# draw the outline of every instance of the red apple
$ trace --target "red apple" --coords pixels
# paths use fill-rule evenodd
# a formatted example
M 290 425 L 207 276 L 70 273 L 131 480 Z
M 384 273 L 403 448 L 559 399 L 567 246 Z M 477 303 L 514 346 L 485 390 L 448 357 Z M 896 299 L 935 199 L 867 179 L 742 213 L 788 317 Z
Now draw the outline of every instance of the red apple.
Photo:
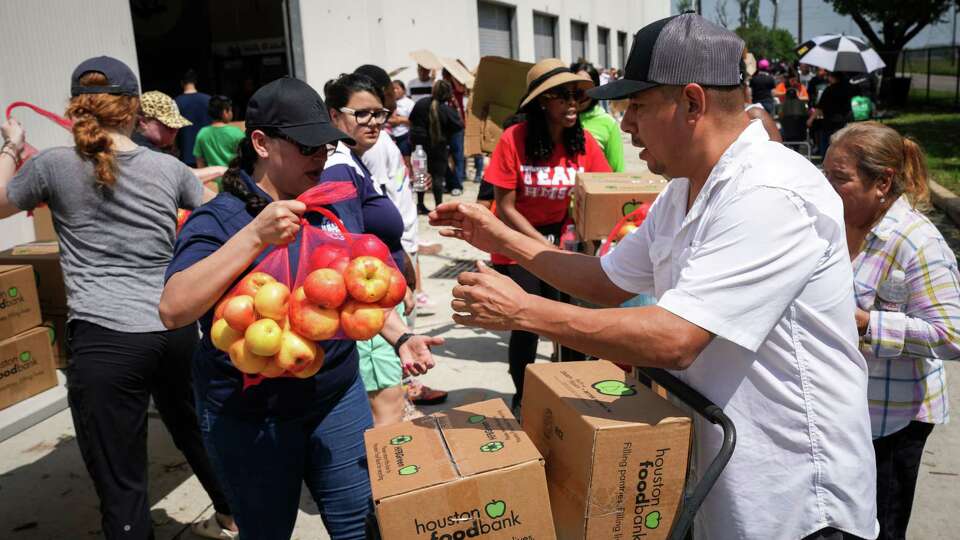
M 627 235 L 639 228 L 635 223 L 629 221 L 619 228 L 616 236 L 616 240 L 620 241 Z
M 311 378 L 318 373 L 323 366 L 325 354 L 323 350 L 318 348 L 318 353 L 316 359 L 310 364 L 301 370 L 293 373 L 295 377 L 303 379 Z
M 229 326 L 238 332 L 245 332 L 246 328 L 258 319 L 254 307 L 254 301 L 252 297 L 248 295 L 239 295 L 229 299 L 223 309 L 223 318 L 228 322 Z
M 276 354 L 275 360 L 278 366 L 292 373 L 303 370 L 318 357 L 318 349 L 315 343 L 298 335 L 294 332 L 284 331 L 281 338 L 281 350 Z
M 303 284 L 303 290 L 307 299 L 321 307 L 331 309 L 337 308 L 345 301 L 347 293 L 343 277 L 340 272 L 330 268 L 322 268 L 309 273 Z
M 350 247 L 350 254 L 353 259 L 363 256 L 370 256 L 375 257 L 386 263 L 391 257 L 389 249 L 384 243 L 375 236 L 367 234 L 364 234 L 355 239 Z
M 398 269 L 390 268 L 391 275 L 387 291 L 382 299 L 377 304 L 383 307 L 392 308 L 402 302 L 407 290 L 407 286 L 406 281 L 403 275 Z
M 238 340 L 243 339 L 244 333 L 237 331 L 230 327 L 226 320 L 221 318 L 216 320 L 211 326 L 210 335 L 213 345 L 218 349 L 224 352 L 228 352 L 231 345 Z
M 275 282 L 277 280 L 272 276 L 264 272 L 253 272 L 242 279 L 238 285 L 235 292 L 236 295 L 247 295 L 253 297 L 255 297 L 260 288 L 267 283 Z
M 308 265 L 310 271 L 322 268 L 332 268 L 337 270 L 341 273 L 348 263 L 350 258 L 348 250 L 344 247 L 333 244 L 325 244 L 312 251 L 310 255 Z
M 230 297 L 226 297 L 219 301 L 215 308 L 214 313 L 213 320 L 215 321 L 222 318 L 224 309 L 227 303 L 232 297 L 231 295 Z
M 254 298 L 256 311 L 262 316 L 278 321 L 282 321 L 286 315 L 288 302 L 290 294 L 289 288 L 284 284 L 274 281 L 262 285 Z
M 334 337 L 339 329 L 339 312 L 335 309 L 329 309 L 321 307 L 309 301 L 305 295 L 304 287 L 296 289 L 291 297 L 289 309 L 289 319 L 290 329 L 301 336 L 314 341 L 321 341 Z
M 260 373 L 268 364 L 271 358 L 254 354 L 249 348 L 243 339 L 233 343 L 230 347 L 228 353 L 231 361 L 237 369 L 244 373 L 251 374 L 255 374 Z
M 390 268 L 381 260 L 372 256 L 361 256 L 352 260 L 344 273 L 344 279 L 347 290 L 351 297 L 361 302 L 372 303 L 379 301 L 386 294 L 390 281 Z
M 383 308 L 375 304 L 370 304 L 349 300 L 342 309 L 340 315 L 341 326 L 345 335 L 351 339 L 360 341 L 370 339 L 380 332 L 384 324 L 385 316 Z
M 280 348 L 282 330 L 274 319 L 265 318 L 257 321 L 250 325 L 246 330 L 244 334 L 244 338 L 247 346 L 254 354 L 261 356 L 271 356 L 279 352 Z

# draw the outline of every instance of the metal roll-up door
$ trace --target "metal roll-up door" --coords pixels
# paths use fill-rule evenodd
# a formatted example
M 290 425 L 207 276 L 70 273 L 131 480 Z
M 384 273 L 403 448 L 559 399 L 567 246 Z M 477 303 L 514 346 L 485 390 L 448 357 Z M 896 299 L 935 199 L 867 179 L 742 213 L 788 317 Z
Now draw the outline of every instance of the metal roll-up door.
M 534 14 L 534 31 L 535 61 L 539 61 L 545 58 L 557 58 L 555 31 L 555 18 L 546 15 Z
M 571 36 L 572 56 L 571 60 L 575 62 L 581 59 L 587 59 L 587 24 L 571 21 Z
M 491 55 L 512 58 L 512 49 L 511 8 L 499 5 L 479 2 L 478 7 L 479 33 L 479 48 L 481 57 Z

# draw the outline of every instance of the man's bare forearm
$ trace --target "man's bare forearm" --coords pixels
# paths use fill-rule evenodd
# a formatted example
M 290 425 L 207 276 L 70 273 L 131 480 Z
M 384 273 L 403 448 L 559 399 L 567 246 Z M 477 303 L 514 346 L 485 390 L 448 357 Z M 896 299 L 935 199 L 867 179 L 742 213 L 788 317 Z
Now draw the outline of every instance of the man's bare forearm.
M 512 237 L 504 254 L 514 259 L 523 267 L 558 290 L 580 299 L 603 306 L 616 306 L 631 298 L 632 294 L 621 289 L 611 282 L 603 270 L 598 257 L 563 250 L 517 233 Z

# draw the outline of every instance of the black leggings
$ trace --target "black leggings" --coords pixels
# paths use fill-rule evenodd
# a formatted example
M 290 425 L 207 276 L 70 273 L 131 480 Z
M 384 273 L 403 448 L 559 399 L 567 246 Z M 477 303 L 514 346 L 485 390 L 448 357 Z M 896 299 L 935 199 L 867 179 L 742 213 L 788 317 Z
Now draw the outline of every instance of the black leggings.
M 924 446 L 934 426 L 933 424 L 914 421 L 901 430 L 873 441 L 876 456 L 877 472 L 877 506 L 880 529 L 878 540 L 904 540 L 911 514 L 918 474 Z
M 511 331 L 508 349 L 509 371 L 516 388 L 512 406 L 520 405 L 522 399 L 525 369 L 527 365 L 534 363 L 536 357 L 539 338 L 537 334 L 528 331 Z M 497 264 L 494 269 L 514 280 L 525 292 L 556 301 L 569 302 L 569 296 L 560 292 L 519 265 L 503 265 Z M 583 360 L 586 355 L 566 347 L 561 347 L 559 361 L 570 361 Z
M 445 158 L 443 161 L 432 160 L 428 162 L 428 171 L 431 175 L 432 181 L 431 189 L 432 189 L 435 207 L 442 203 L 446 176 L 448 166 Z M 423 208 L 426 192 L 417 192 L 418 202 L 418 207 Z
M 184 455 L 219 513 L 230 515 L 231 511 L 208 459 L 199 429 L 191 380 L 191 365 L 199 333 L 195 325 L 171 331 L 143 333 L 122 333 L 79 319 L 69 324 L 68 340 L 70 353 L 67 375 L 68 398 L 80 450 L 100 500 L 103 532 L 106 538 L 150 539 L 154 537 L 148 502 L 147 422 L 148 405 L 151 396 L 176 446 Z

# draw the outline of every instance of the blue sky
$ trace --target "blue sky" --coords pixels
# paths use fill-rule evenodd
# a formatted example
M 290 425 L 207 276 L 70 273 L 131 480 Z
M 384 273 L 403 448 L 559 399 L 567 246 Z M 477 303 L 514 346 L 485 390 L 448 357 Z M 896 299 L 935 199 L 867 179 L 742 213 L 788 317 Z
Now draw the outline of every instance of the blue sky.
M 817 35 L 831 33 L 844 33 L 862 37 L 862 33 L 851 17 L 838 15 L 829 3 L 822 0 L 803 0 L 803 24 L 804 40 Z M 942 24 L 929 26 L 912 40 L 907 48 L 921 48 L 929 46 L 950 45 L 953 26 L 953 11 L 949 10 Z M 798 0 L 780 0 L 778 27 L 788 30 L 796 37 L 798 8 Z M 738 25 L 739 13 L 737 0 L 726 0 L 726 8 L 727 18 L 731 29 Z M 716 9 L 717 3 L 722 4 L 724 0 L 701 0 L 703 16 L 711 20 L 717 21 Z M 773 6 L 771 0 L 761 0 L 760 18 L 763 23 L 770 26 L 772 22 Z M 676 11 L 676 0 L 672 0 L 673 10 Z

